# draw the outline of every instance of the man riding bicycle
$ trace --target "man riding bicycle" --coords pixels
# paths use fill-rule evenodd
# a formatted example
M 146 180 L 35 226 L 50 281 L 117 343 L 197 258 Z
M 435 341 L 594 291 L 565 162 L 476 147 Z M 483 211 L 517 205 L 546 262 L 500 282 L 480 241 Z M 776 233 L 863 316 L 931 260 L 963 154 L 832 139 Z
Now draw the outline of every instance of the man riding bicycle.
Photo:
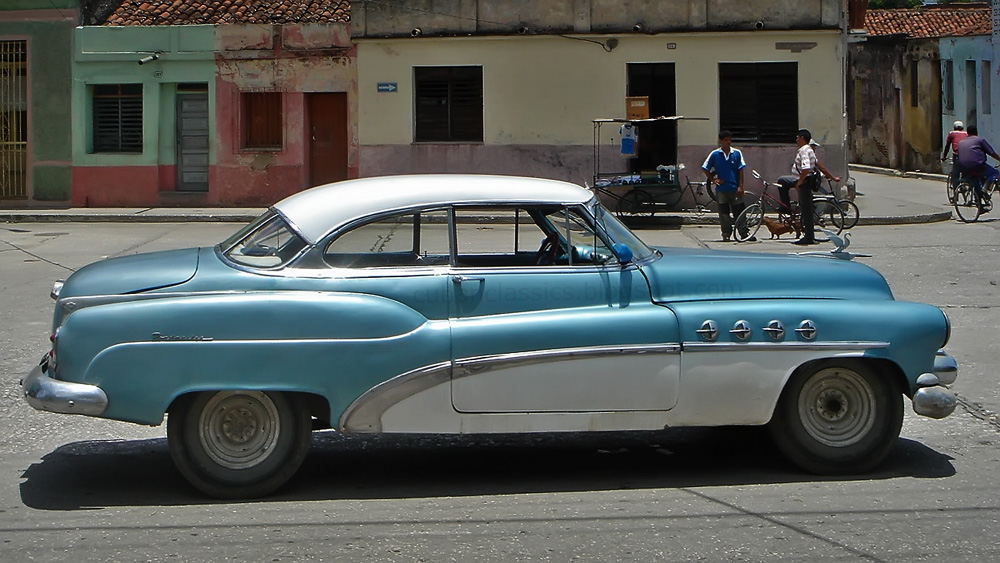
M 987 163 L 987 155 L 999 161 L 1000 157 L 989 143 L 984 139 L 978 136 L 977 126 L 968 126 L 968 137 L 959 141 L 957 148 L 958 155 L 957 163 L 962 174 L 979 178 L 984 181 L 973 183 L 976 194 L 985 204 L 989 202 L 983 191 L 983 185 L 989 182 L 995 182 L 1000 174 L 997 169 Z

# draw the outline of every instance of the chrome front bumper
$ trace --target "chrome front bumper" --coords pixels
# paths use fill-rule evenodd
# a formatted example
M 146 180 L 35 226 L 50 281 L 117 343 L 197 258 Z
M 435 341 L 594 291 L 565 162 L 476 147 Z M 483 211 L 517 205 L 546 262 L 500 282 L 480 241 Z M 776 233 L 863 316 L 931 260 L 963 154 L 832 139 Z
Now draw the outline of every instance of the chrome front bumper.
M 48 373 L 48 364 L 47 359 L 43 359 L 39 365 L 32 369 L 28 376 L 21 380 L 22 391 L 27 402 L 35 409 L 59 413 L 99 416 L 106 410 L 108 403 L 107 397 L 103 390 L 94 385 L 66 382 L 54 379 Z
M 957 398 L 953 391 L 946 386 L 954 382 L 957 377 L 957 363 L 950 355 L 939 349 L 935 358 L 933 371 L 921 375 L 916 382 L 918 388 L 915 392 L 912 399 L 914 411 L 920 415 L 938 419 L 946 417 L 954 411 L 957 405 Z

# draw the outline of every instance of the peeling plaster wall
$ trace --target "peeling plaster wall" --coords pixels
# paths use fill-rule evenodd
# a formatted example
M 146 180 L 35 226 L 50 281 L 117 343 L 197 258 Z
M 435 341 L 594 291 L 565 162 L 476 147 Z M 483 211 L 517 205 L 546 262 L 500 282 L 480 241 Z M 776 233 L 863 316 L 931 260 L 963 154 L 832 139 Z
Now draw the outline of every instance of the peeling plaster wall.
M 219 157 L 212 184 L 227 202 L 239 202 L 246 205 L 267 205 L 310 186 L 308 157 L 309 139 L 305 128 L 308 122 L 306 97 L 309 93 L 346 92 L 348 99 L 348 176 L 358 176 L 358 149 L 356 121 L 357 93 L 355 54 L 347 25 L 340 24 L 275 26 L 226 26 L 217 28 L 216 40 L 218 73 L 216 83 L 218 103 L 217 117 Z M 240 115 L 241 92 L 283 92 L 283 148 L 279 151 L 249 151 L 241 148 L 242 130 Z
M 940 171 L 941 133 L 941 79 L 937 39 L 909 40 L 900 38 L 877 40 L 852 45 L 848 84 L 849 128 L 849 158 L 851 162 L 903 170 Z

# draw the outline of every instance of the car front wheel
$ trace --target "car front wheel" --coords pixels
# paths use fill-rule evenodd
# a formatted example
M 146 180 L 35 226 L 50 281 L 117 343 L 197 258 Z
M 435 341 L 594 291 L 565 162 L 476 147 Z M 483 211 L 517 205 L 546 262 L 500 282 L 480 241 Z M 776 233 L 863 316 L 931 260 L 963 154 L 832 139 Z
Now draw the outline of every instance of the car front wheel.
M 783 392 L 768 429 L 781 452 L 802 469 L 819 474 L 863 473 L 870 470 L 883 461 L 898 439 L 903 417 L 901 392 L 893 380 L 861 363 L 840 361 L 823 363 L 795 373 Z
M 204 493 L 221 498 L 253 498 L 271 493 L 290 479 L 305 458 L 311 439 L 311 417 L 303 399 L 291 394 L 255 391 L 221 391 L 200 393 L 180 398 L 171 409 L 167 423 L 169 448 L 175 464 L 187 480 Z

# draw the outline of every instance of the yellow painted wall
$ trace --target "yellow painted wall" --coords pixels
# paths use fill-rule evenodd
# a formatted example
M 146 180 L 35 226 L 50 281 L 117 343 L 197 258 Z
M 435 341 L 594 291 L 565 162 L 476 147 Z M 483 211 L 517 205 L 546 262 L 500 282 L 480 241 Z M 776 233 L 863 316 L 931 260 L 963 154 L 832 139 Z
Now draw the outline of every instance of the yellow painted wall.
M 825 146 L 842 145 L 844 137 L 842 39 L 838 31 L 762 32 L 699 33 L 615 36 L 620 43 L 609 53 L 600 44 L 555 36 L 389 39 L 384 40 L 362 39 L 358 40 L 359 98 L 359 131 L 361 145 L 400 145 L 412 143 L 413 105 L 412 66 L 482 65 L 484 74 L 485 145 L 591 145 L 593 117 L 623 117 L 627 62 L 675 62 L 678 114 L 710 118 L 706 121 L 684 121 L 679 126 L 680 145 L 715 145 L 718 126 L 718 62 L 776 62 L 795 61 L 799 63 L 799 123 Z M 776 47 L 777 43 L 816 43 L 815 47 L 798 53 Z M 395 93 L 377 93 L 378 82 L 393 82 L 399 86 Z M 576 37 L 605 41 L 609 36 L 589 35 Z

